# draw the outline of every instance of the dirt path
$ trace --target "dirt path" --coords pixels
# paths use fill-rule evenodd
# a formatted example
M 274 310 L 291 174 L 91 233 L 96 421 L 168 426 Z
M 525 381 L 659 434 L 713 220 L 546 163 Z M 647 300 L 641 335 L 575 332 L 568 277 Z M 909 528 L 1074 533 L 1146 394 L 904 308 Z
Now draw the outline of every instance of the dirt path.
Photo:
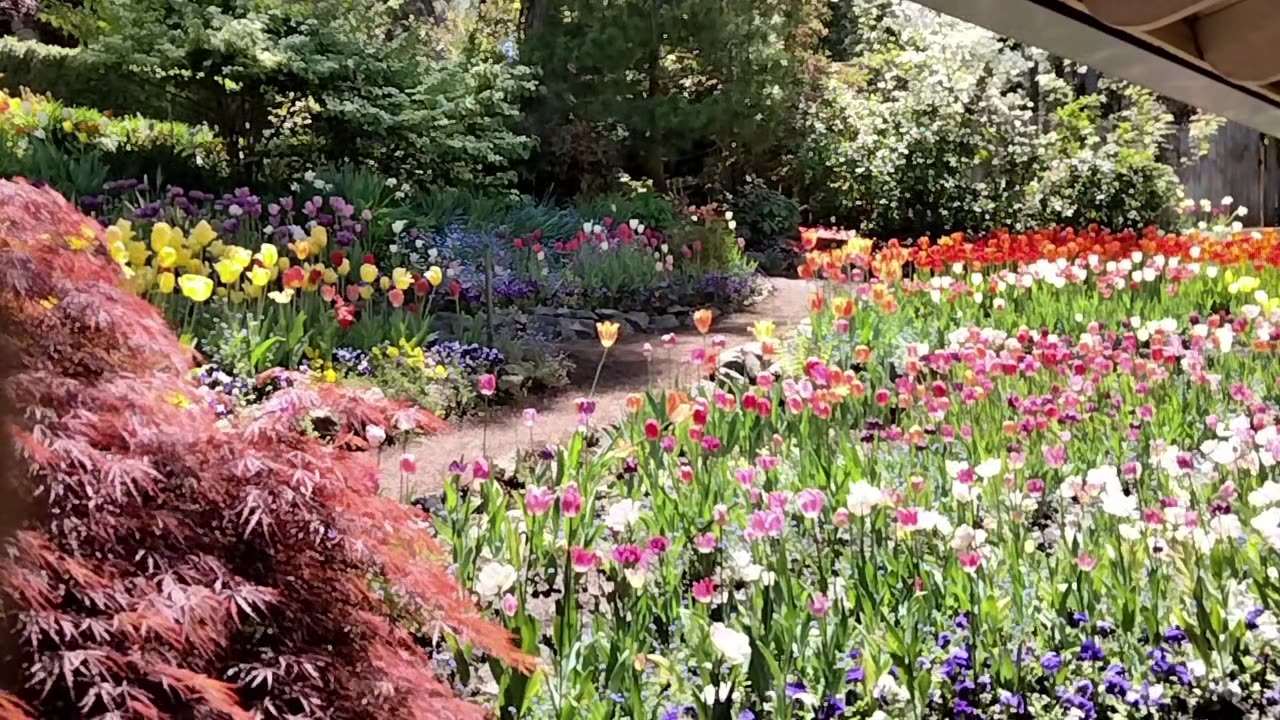
M 495 410 L 488 422 L 487 457 L 496 465 L 511 465 L 519 449 L 566 441 L 576 430 L 579 419 L 574 400 L 589 393 L 602 349 L 595 341 L 579 341 L 561 346 L 577 365 L 568 386 L 552 395 L 531 399 L 529 404 Z M 623 413 L 626 395 L 646 390 L 650 372 L 653 382 L 670 386 L 676 378 L 687 379 L 691 374 L 681 363 L 703 341 L 694 329 L 677 331 L 678 344 L 668 352 L 661 347 L 659 334 L 623 335 L 609 352 L 595 392 L 596 408 L 592 423 L 598 427 L 610 425 Z M 382 454 L 382 491 L 394 497 L 402 494 L 402 479 L 397 465 L 400 452 L 410 452 L 417 458 L 417 473 L 407 481 L 411 498 L 440 492 L 449 464 L 456 460 L 468 462 L 481 457 L 485 439 L 484 425 L 479 417 L 465 419 L 443 434 L 416 440 L 402 451 Z M 803 280 L 772 278 L 773 293 L 746 311 L 717 319 L 710 334 L 725 336 L 727 349 L 753 340 L 749 327 L 757 320 L 770 319 L 776 322 L 780 335 L 808 317 L 808 284 Z M 534 407 L 539 413 L 531 432 L 522 419 L 523 407 Z M 647 341 L 655 347 L 649 370 L 641 348 Z

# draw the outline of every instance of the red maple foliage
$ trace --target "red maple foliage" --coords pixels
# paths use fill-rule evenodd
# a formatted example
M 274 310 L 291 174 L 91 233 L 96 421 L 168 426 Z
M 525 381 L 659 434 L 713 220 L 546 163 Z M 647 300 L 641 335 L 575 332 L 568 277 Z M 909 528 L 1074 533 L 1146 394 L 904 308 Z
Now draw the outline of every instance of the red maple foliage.
M 300 384 L 275 394 L 254 416 L 228 427 L 199 401 L 189 371 L 192 359 L 153 307 L 119 288 L 120 272 L 103 247 L 100 229 L 50 190 L 0 180 L 0 313 L 16 365 L 4 388 L 19 414 L 8 426 L 27 471 L 17 487 L 32 502 L 32 515 L 7 542 L 0 564 L 0 621 L 16 640 L 16 657 L 0 658 L 0 666 L 17 669 L 17 683 L 0 674 L 0 715 L 19 712 L 15 697 L 39 717 L 189 717 L 480 718 L 487 711 L 456 698 L 400 622 L 409 617 L 420 629 L 447 631 L 512 665 L 529 670 L 534 660 L 518 652 L 505 630 L 484 620 L 443 564 L 444 555 L 415 511 L 376 494 L 376 469 L 368 453 L 353 452 L 364 424 L 439 429 L 438 419 L 381 398 L 328 386 Z M 335 439 L 327 443 L 301 431 L 301 419 L 319 411 L 336 419 Z M 78 234 L 92 243 L 67 242 Z

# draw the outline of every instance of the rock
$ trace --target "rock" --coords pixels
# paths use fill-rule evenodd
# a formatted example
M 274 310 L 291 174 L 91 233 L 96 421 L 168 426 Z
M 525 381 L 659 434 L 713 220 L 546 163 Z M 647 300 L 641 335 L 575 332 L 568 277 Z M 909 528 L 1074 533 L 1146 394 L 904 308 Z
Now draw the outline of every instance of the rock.
M 680 322 L 677 317 L 669 314 L 658 315 L 652 318 L 651 329 L 656 332 L 664 332 L 674 330 L 680 328 Z
M 650 324 L 650 317 L 645 313 L 632 311 L 622 314 L 622 319 L 629 324 L 634 331 L 642 333 L 648 331 Z
M 590 339 L 596 337 L 596 329 L 593 322 L 588 320 L 573 318 L 561 318 L 559 324 L 559 328 L 562 335 L 566 337 L 581 339 Z
M 588 320 L 595 321 L 597 318 L 597 314 L 589 310 L 577 309 L 568 311 L 567 317 L 575 319 Z
M 721 370 L 728 371 L 753 381 L 766 367 L 763 356 L 763 351 L 760 342 L 752 342 L 730 349 L 721 354 L 719 364 Z
M 595 314 L 601 318 L 614 319 L 624 315 L 621 311 L 614 309 L 606 308 L 596 310 Z

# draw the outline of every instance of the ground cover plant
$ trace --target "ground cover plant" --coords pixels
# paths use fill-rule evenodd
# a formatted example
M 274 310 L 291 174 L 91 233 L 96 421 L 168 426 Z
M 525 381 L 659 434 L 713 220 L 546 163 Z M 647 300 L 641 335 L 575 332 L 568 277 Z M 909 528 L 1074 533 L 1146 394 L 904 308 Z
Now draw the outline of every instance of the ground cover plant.
M 5 396 L 19 412 L 5 424 L 23 461 L 14 499 L 31 507 L 16 534 L 6 539 L 0 567 L 0 628 L 16 655 L 5 657 L 0 712 L 13 718 L 14 696 L 36 717 L 124 716 L 135 717 L 485 717 L 484 709 L 456 699 L 418 647 L 437 640 L 481 647 L 526 669 L 533 663 L 512 645 L 505 630 L 483 620 L 449 573 L 440 550 L 412 509 L 377 495 L 377 469 L 368 450 L 392 432 L 438 432 L 444 425 L 428 413 L 377 395 L 297 379 L 249 414 L 221 420 L 203 403 L 190 373 L 192 358 L 157 309 L 129 293 L 104 233 L 50 190 L 0 182 L 0 311 L 7 333 Z
M 783 373 L 636 395 L 620 426 L 592 430 L 591 402 L 581 403 L 583 430 L 562 447 L 533 448 L 513 477 L 495 483 L 484 462 L 457 466 L 435 526 L 455 560 L 459 579 L 547 665 L 536 680 L 499 672 L 494 703 L 506 717 L 783 718 L 1272 717 L 1280 700 L 1277 559 L 1280 537 L 1277 343 L 1280 339 L 1280 235 L 1117 233 L 1086 227 L 881 246 L 851 234 L 835 248 L 808 252 L 800 271 L 813 281 L 811 326 L 788 342 L 779 341 L 767 322 L 756 326 L 764 353 L 780 356 Z

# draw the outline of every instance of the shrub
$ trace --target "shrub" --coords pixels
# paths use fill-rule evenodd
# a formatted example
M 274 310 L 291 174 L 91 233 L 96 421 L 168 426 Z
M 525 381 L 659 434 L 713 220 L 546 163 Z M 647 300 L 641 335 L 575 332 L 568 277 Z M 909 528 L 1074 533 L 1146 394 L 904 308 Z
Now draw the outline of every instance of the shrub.
M 227 160 L 223 143 L 207 126 L 156 120 L 136 115 L 115 117 L 91 108 L 72 107 L 50 97 L 25 92 L 19 97 L 0 92 L 0 170 L 7 175 L 21 175 L 45 181 L 71 196 L 99 193 L 108 177 L 163 177 L 171 182 L 203 184 L 226 170 Z
M 376 470 L 359 452 L 370 424 L 438 429 L 440 423 L 419 412 L 333 386 L 300 384 L 277 392 L 251 417 L 220 428 L 213 410 L 188 400 L 199 392 L 189 374 L 191 353 L 178 342 L 156 309 L 119 288 L 120 274 L 95 226 L 48 191 L 3 181 L 0 187 L 0 316 L 10 328 L 18 367 L 4 389 L 23 412 L 14 432 L 30 471 L 21 486 L 37 506 L 36 517 L 7 543 L 0 580 L 5 626 L 28 640 L 4 665 L 21 669 L 23 686 L 2 688 L 30 704 L 41 717 L 103 714 L 250 717 L 484 717 L 484 711 L 453 698 L 409 633 L 445 630 L 507 662 L 529 667 L 503 630 L 483 621 L 438 559 L 441 550 L 409 509 L 375 495 Z
M 1104 78 L 1094 90 L 1075 82 L 1076 68 L 1040 51 L 1012 45 L 985 31 L 905 3 L 896 3 L 886 18 L 896 32 L 867 34 L 855 43 L 861 53 L 829 75 L 827 91 L 808 105 L 793 177 L 813 222 L 851 224 L 878 235 L 900 235 L 1072 223 L 1101 222 L 1123 228 L 1161 221 L 1181 193 L 1174 168 L 1161 161 L 1175 126 L 1163 102 L 1151 92 Z
M 19 95 L 24 87 L 38 93 L 53 93 L 69 105 L 96 107 L 119 115 L 135 113 L 158 118 L 170 118 L 173 108 L 167 96 L 157 93 L 96 61 L 79 48 L 68 48 L 10 37 L 0 38 L 0 87 L 12 95 Z

